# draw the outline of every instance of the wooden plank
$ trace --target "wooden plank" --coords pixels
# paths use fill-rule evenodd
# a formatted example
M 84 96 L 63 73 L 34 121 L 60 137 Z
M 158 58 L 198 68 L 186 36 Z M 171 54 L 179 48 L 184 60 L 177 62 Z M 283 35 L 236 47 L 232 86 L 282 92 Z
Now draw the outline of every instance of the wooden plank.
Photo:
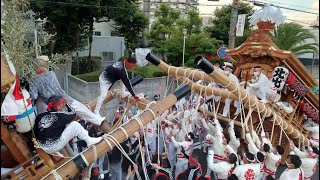
M 28 160 L 31 157 L 26 157 L 18 147 L 16 143 L 15 143 L 10 135 L 10 134 L 9 130 L 5 126 L 2 121 L 1 124 L 1 138 L 6 145 L 17 162 L 22 163 Z

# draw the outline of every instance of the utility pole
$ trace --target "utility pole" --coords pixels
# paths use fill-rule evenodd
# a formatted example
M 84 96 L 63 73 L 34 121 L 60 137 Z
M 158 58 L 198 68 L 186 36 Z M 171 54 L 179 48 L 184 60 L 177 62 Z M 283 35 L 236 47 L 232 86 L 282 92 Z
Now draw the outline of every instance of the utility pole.
M 143 11 L 147 17 L 150 17 L 150 0 L 143 0 Z M 142 40 L 141 44 L 143 48 L 147 47 L 148 45 L 148 43 L 145 35 L 143 32 L 142 36 Z M 149 26 L 144 29 L 146 30 L 150 29 L 149 28 Z
M 235 40 L 236 28 L 237 20 L 239 5 L 239 0 L 233 0 L 231 12 L 230 21 L 229 38 L 228 44 L 228 48 L 231 49 L 235 47 Z

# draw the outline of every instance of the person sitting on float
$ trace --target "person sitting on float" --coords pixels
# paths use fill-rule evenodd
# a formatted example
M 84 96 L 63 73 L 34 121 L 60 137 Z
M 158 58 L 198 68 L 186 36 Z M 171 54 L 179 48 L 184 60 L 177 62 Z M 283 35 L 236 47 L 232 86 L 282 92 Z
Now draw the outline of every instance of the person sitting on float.
M 68 107 L 68 112 L 61 111 L 67 101 L 61 96 L 53 96 L 49 98 L 47 112 L 40 114 L 36 117 L 34 129 L 35 135 L 38 141 L 40 146 L 45 152 L 50 153 L 58 153 L 65 145 L 69 143 L 69 141 L 75 137 L 77 137 L 81 140 L 85 141 L 88 147 L 94 144 L 99 143 L 102 139 L 102 137 L 95 138 L 89 136 L 88 131 L 83 128 L 81 124 L 75 121 L 76 113 L 72 109 Z
M 269 80 L 268 77 L 261 72 L 262 70 L 260 66 L 255 66 L 253 69 L 253 75 L 254 81 L 252 84 L 248 84 L 248 86 L 246 90 L 252 95 L 256 96 L 256 97 L 261 99 L 261 102 L 265 103 L 269 102 L 267 100 L 267 97 L 273 97 L 275 96 L 277 92 L 272 81 Z
M 79 116 L 93 124 L 100 126 L 100 130 L 106 133 L 108 133 L 111 127 L 104 119 L 106 118 L 97 116 L 85 106 L 85 105 L 69 96 L 61 87 L 57 79 L 56 75 L 54 71 L 49 71 L 48 68 L 49 59 L 48 56 L 40 56 L 35 59 L 34 64 L 37 72 L 37 76 L 30 82 L 30 96 L 32 101 L 36 103 L 37 114 L 44 113 L 47 106 L 47 100 L 52 96 L 62 96 L 66 101 L 74 110 L 77 114 Z

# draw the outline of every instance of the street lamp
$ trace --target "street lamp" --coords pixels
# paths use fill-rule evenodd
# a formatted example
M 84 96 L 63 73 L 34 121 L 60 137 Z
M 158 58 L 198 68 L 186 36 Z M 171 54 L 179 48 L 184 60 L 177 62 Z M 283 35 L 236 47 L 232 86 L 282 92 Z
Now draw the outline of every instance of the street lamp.
M 35 47 L 36 57 L 38 57 L 39 56 L 38 51 L 38 43 L 37 30 L 38 26 L 44 21 L 39 18 L 34 21 L 35 25 L 34 33 L 35 39 Z
M 184 36 L 183 39 L 183 61 L 182 65 L 184 68 L 184 62 L 185 62 L 184 58 L 185 50 L 185 40 L 187 32 L 187 29 L 183 29 L 182 31 Z

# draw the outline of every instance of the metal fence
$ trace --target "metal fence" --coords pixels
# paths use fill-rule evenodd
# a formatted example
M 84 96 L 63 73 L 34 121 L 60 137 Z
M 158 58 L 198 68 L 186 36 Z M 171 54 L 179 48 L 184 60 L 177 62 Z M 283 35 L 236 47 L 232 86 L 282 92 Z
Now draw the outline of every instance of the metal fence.
M 100 87 L 99 82 L 87 82 L 76 77 L 70 74 L 67 74 L 65 85 L 65 89 L 68 94 L 72 97 L 76 99 L 81 102 L 89 102 L 95 100 L 100 94 Z M 144 78 L 144 80 L 133 88 L 136 94 L 142 93 L 148 96 L 150 101 L 155 94 L 159 94 L 162 99 L 167 91 L 167 95 L 168 94 L 175 90 L 177 86 L 176 81 L 172 82 L 171 77 L 168 81 L 167 77 L 158 77 L 154 78 Z M 101 111 L 101 115 L 107 116 L 108 119 L 111 120 L 118 107 L 118 100 L 114 99 L 107 104 Z M 136 112 L 136 109 L 132 107 L 132 111 Z M 167 90 L 168 85 L 171 87 Z

